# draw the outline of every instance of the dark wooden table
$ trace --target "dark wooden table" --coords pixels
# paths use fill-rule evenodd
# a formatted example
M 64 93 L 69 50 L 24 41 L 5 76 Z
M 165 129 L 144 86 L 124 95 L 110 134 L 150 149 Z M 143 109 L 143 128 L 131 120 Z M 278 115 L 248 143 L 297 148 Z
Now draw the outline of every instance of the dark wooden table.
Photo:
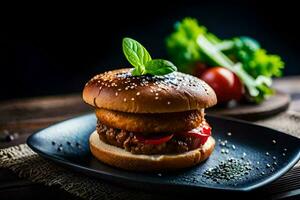
M 72 95 L 51 96 L 26 99 L 20 99 L 0 102 L 0 148 L 4 148 L 19 144 L 24 143 L 29 135 L 56 122 L 92 111 L 90 107 L 86 105 L 82 102 L 80 94 L 70 94 Z M 36 184 L 18 177 L 10 171 L 6 169 L 0 169 L 0 199 L 35 199 L 39 198 L 56 199 L 74 199 L 75 197 L 66 192 L 55 187 L 47 187 L 40 184 Z M 277 79 L 274 83 L 274 87 L 279 90 L 290 94 L 293 99 L 289 108 L 291 110 L 300 112 L 300 76 Z

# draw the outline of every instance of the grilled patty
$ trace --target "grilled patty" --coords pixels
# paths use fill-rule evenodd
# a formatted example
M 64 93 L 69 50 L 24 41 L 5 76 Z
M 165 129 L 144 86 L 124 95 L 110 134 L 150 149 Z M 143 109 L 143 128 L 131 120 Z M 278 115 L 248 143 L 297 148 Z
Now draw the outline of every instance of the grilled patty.
M 98 120 L 97 127 L 97 131 L 101 140 L 109 144 L 125 149 L 125 150 L 135 154 L 144 154 L 148 155 L 153 154 L 173 154 L 182 153 L 198 148 L 194 146 L 195 140 L 194 142 L 195 138 L 189 137 L 183 137 L 179 135 L 175 135 L 168 141 L 164 143 L 158 145 L 148 144 L 138 141 L 136 137 L 137 133 L 127 131 L 106 126 L 99 121 Z
M 112 127 L 137 133 L 144 133 L 142 134 L 150 133 L 151 135 L 155 134 L 159 134 L 165 132 L 178 132 L 187 131 L 193 129 L 197 127 L 201 124 L 204 119 L 204 109 L 198 110 L 193 110 L 181 112 L 169 113 L 130 113 L 111 110 L 100 108 L 96 108 L 96 114 L 97 118 L 104 124 L 110 127 Z M 181 122 L 179 123 L 173 123 L 175 122 Z

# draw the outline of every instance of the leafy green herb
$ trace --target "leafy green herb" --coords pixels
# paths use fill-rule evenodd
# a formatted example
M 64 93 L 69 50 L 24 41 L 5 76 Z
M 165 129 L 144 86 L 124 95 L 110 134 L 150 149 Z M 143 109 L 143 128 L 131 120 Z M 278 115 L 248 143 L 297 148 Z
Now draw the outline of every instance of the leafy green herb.
M 151 57 L 147 50 L 138 42 L 130 38 L 124 38 L 123 41 L 122 45 L 124 54 L 129 62 L 134 66 L 136 71 L 135 73 L 142 74 L 144 73 L 145 69 L 145 64 L 152 59 L 151 58 Z
M 213 34 L 207 31 L 206 27 L 199 25 L 196 19 L 186 18 L 175 24 L 175 30 L 171 35 L 166 38 L 166 42 L 167 50 L 171 58 L 179 68 L 179 70 L 187 73 L 191 73 L 196 62 L 201 62 L 211 66 L 222 66 L 237 74 L 237 76 L 241 79 L 248 91 L 251 101 L 259 103 L 274 93 L 270 86 L 272 81 L 271 77 L 281 75 L 281 71 L 284 66 L 284 64 L 280 57 L 276 55 L 268 55 L 264 49 L 262 49 L 257 41 L 249 37 L 238 37 L 227 40 L 222 40 Z
M 208 33 L 206 27 L 197 25 L 199 24 L 196 19 L 189 18 L 185 18 L 180 22 L 175 23 L 175 30 L 166 40 L 167 50 L 172 59 L 178 67 L 179 71 L 189 73 L 193 72 L 191 67 L 195 62 L 200 61 L 204 61 L 210 63 L 211 61 L 207 59 L 206 55 L 201 51 L 196 41 L 199 35 L 205 35 L 210 42 L 214 44 L 218 44 L 221 40 L 214 35 L 210 33 Z
M 273 76 L 278 77 L 282 75 L 281 71 L 284 67 L 284 63 L 278 55 L 268 55 L 265 50 L 261 48 L 258 42 L 252 38 L 248 37 L 238 37 L 231 40 L 225 41 L 218 45 L 222 45 L 222 43 L 226 43 L 228 47 L 223 49 L 223 52 L 234 59 L 237 60 L 243 64 L 243 68 L 252 76 L 256 78 L 261 75 L 269 77 Z M 231 46 L 228 44 L 231 43 Z
M 175 65 L 169 61 L 161 59 L 154 59 L 153 61 L 147 50 L 138 42 L 137 41 L 130 38 L 125 38 L 124 37 L 122 46 L 123 48 L 123 52 L 125 56 L 132 66 L 136 67 L 134 68 L 136 69 L 132 70 L 132 75 L 136 76 L 148 74 L 153 75 L 164 75 L 172 72 L 177 71 L 177 69 Z
M 169 61 L 161 59 L 155 59 L 146 63 L 146 71 L 148 74 L 155 75 L 162 75 L 170 73 L 174 71 L 177 71 L 177 69 L 175 65 Z

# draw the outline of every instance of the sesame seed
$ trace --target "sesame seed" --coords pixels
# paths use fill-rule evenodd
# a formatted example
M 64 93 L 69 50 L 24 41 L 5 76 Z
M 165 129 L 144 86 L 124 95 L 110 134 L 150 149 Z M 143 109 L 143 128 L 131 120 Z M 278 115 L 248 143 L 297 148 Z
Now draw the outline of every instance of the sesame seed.
M 121 91 L 123 89 L 119 88 L 118 91 Z
M 116 91 L 115 96 L 118 96 L 118 92 L 117 93 Z
M 149 91 L 153 93 L 154 92 L 152 89 Z
M 172 103 L 169 101 L 166 103 L 169 105 Z
M 136 99 L 132 98 L 130 99 L 133 101 Z
M 266 155 L 269 156 L 270 155 L 269 152 L 266 152 Z
M 227 136 L 231 136 L 232 134 L 233 133 L 229 132 L 228 131 Z
M 155 97 L 155 100 L 158 100 L 159 98 L 160 97 Z
M 125 98 L 122 100 L 125 102 L 128 100 Z
M 139 96 L 140 94 L 140 92 L 137 92 L 136 95 Z
M 155 93 L 155 96 L 158 96 L 158 93 Z
M 275 144 L 276 144 L 276 140 L 272 140 L 272 143 Z

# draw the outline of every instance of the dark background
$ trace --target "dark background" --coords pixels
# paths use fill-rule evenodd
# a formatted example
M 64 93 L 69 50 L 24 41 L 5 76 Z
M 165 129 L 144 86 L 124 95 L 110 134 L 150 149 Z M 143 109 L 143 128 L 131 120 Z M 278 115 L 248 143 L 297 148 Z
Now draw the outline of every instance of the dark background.
M 269 1 L 184 1 L 179 2 L 173 1 L 166 2 L 160 1 L 141 1 L 134 3 L 121 3 L 114 0 L 93 5 L 71 4 L 65 5 L 58 4 L 13 6 L 8 10 L 2 7 L 7 12 L 1 17 L 0 42 L 0 62 L 1 76 L 0 80 L 1 100 L 15 98 L 78 92 L 82 90 L 85 82 L 95 74 L 110 69 L 129 65 L 122 54 L 121 41 L 124 36 L 132 37 L 144 44 L 154 57 L 166 57 L 164 38 L 172 31 L 174 22 L 186 16 L 195 17 L 211 31 L 222 38 L 240 35 L 248 35 L 256 38 L 269 53 L 280 54 L 287 65 L 284 71 L 284 75 L 293 75 L 300 74 L 299 59 L 299 21 L 300 17 L 297 4 L 287 1 Z

